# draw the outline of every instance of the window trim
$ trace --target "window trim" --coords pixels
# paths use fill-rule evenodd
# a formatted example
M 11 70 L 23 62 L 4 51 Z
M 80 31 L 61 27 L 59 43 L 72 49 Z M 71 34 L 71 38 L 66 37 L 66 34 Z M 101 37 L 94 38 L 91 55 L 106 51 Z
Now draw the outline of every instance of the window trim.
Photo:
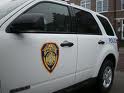
M 39 2 L 38 2 L 24 11 L 19 15 L 11 22 L 10 22 L 8 26 L 6 27 L 5 32 L 10 33 L 14 33 L 12 32 L 8 32 L 7 29 L 9 26 L 14 20 L 28 11 L 32 8 L 39 4 L 44 3 L 48 3 L 55 4 L 67 7 L 69 15 L 69 17 L 70 19 L 71 20 L 71 11 L 73 11 L 69 8 L 70 6 L 69 5 L 65 5 L 60 3 L 48 1 L 41 1 Z M 41 33 L 46 34 L 44 33 L 51 34 L 77 34 L 75 32 L 71 32 L 71 28 L 73 27 L 70 27 L 70 31 L 63 32 L 59 31 L 61 32 L 51 31 L 48 32 L 46 31 L 41 32 L 43 31 L 39 32 L 40 31 L 32 32 L 19 32 L 22 33 Z M 70 26 L 71 25 L 71 21 L 70 20 Z M 17 33 L 19 33 L 18 31 Z M 15 33 L 16 33 L 16 32 L 15 31 Z
M 105 0 L 96 0 L 96 12 L 101 13 L 110 11 L 108 9 L 109 9 L 108 4 L 109 6 L 109 0 L 107 0 L 107 10 L 105 11 L 104 12 L 103 5 L 103 1 Z M 97 2 L 100 1 L 102 2 L 102 11 L 98 12 L 97 9 L 98 11 L 97 5 L 98 7 Z

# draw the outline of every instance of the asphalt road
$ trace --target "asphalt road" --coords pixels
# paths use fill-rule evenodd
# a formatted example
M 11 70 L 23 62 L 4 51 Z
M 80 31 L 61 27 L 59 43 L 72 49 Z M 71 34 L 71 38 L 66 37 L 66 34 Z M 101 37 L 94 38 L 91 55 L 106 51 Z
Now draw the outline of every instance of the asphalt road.
M 124 71 L 124 48 L 120 48 L 119 51 L 119 57 L 118 66 L 117 70 Z
M 111 90 L 110 93 L 124 93 L 124 72 L 117 71 L 115 74 L 114 82 Z M 87 86 L 83 87 L 77 90 L 68 92 L 66 93 L 98 93 L 95 91 L 97 90 L 92 87 L 94 86 Z
M 118 72 L 120 71 L 116 72 L 115 77 L 114 84 L 112 88 L 110 93 L 124 93 L 124 72 Z

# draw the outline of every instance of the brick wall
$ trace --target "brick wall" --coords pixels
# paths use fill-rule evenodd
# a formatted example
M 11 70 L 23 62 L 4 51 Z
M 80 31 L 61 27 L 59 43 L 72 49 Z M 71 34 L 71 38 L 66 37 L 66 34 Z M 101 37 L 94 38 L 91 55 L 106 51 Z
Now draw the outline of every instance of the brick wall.
M 116 9 L 119 10 L 121 9 L 121 0 L 116 0 Z
M 108 0 L 109 5 L 108 6 L 108 11 L 114 11 L 114 0 Z
M 91 9 L 94 11 L 96 11 L 96 0 L 91 0 Z

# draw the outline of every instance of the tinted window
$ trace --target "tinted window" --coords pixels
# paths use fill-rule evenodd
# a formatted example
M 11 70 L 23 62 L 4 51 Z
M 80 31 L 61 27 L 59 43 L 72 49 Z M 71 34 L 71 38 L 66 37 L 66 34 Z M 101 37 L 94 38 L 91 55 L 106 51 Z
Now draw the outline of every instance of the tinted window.
M 45 23 L 45 29 L 42 31 L 40 32 L 55 32 L 64 33 L 69 31 L 70 29 L 70 21 L 69 17 L 70 18 L 69 16 L 68 7 L 62 5 L 51 3 L 41 3 L 39 4 L 38 4 L 34 7 L 28 10 L 26 13 L 32 14 L 33 12 L 33 14 L 36 13 L 41 13 L 39 14 L 43 15 Z
M 109 23 L 105 18 L 98 16 L 98 17 L 102 24 L 107 34 L 107 35 L 114 36 L 114 34 L 110 24 Z
M 102 34 L 101 33 L 101 32 L 97 23 L 92 15 L 88 12 L 82 10 L 76 9 L 74 9 L 75 13 L 75 16 L 77 20 L 77 23 L 78 33 L 85 34 L 98 35 Z

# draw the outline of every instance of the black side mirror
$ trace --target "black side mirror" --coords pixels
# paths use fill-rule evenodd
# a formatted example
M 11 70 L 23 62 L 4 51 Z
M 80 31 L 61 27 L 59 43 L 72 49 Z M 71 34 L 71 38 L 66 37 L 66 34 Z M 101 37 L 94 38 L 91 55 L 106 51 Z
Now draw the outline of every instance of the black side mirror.
M 30 14 L 24 14 L 20 16 L 11 23 L 7 28 L 7 32 L 14 33 L 21 33 L 31 30 L 44 30 L 45 24 L 44 23 L 44 19 L 43 15 L 42 15 L 38 13 L 34 13 Z

